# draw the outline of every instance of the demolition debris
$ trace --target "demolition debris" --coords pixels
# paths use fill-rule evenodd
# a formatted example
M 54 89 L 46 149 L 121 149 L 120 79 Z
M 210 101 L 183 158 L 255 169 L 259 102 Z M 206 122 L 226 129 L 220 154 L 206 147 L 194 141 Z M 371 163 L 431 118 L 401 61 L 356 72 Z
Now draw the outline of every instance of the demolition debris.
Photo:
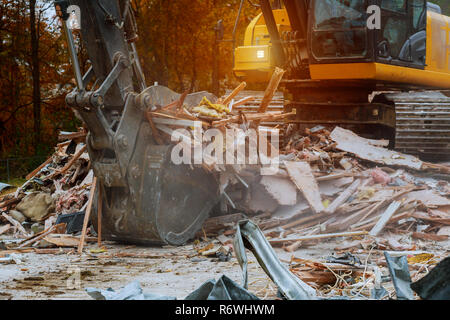
M 198 105 L 185 104 L 186 92 L 177 101 L 146 113 L 155 138 L 162 144 L 178 144 L 172 139 L 177 129 L 183 129 L 182 143 L 194 139 L 184 150 L 195 148 L 195 131 L 215 128 L 219 134 L 231 129 L 240 129 L 244 134 L 232 141 L 218 141 L 227 135 L 216 135 L 214 150 L 202 164 L 194 164 L 215 175 L 220 191 L 220 203 L 196 234 L 190 257 L 199 261 L 229 263 L 237 257 L 244 274 L 242 288 L 224 276 L 217 282 L 212 282 L 202 297 L 214 296 L 212 288 L 223 282 L 232 284 L 233 289 L 253 299 L 255 294 L 247 292 L 248 284 L 246 248 L 252 251 L 269 278 L 273 280 L 283 299 L 341 298 L 360 299 L 417 299 L 410 287 L 411 283 L 423 278 L 442 260 L 447 257 L 450 231 L 450 165 L 425 162 L 415 157 L 387 149 L 388 141 L 366 139 L 344 128 L 319 126 L 302 130 L 292 130 L 289 120 L 293 113 L 266 111 L 282 76 L 279 71 L 258 107 L 258 112 L 246 113 L 236 108 L 256 98 L 250 96 L 234 101 L 245 87 L 244 82 L 227 96 L 214 100 L 205 96 Z M 87 132 L 82 129 L 74 133 L 61 133 L 60 138 L 65 141 L 58 144 L 53 155 L 39 167 L 28 175 L 25 184 L 1 199 L 0 233 L 1 237 L 0 264 L 26 264 L 23 259 L 27 254 L 91 254 L 97 258 L 145 259 L 171 257 L 134 253 L 125 251 L 113 253 L 105 249 L 101 233 L 101 208 L 97 208 L 100 228 L 96 232 L 89 222 L 96 182 L 85 144 Z M 245 160 L 252 156 L 248 144 L 250 130 L 271 132 L 282 126 L 264 127 L 261 122 L 285 121 L 283 139 L 276 149 L 272 135 L 258 136 L 256 141 L 258 162 L 245 161 L 234 164 L 221 163 L 216 160 L 243 147 Z M 97 299 L 124 298 L 174 298 L 143 293 L 137 282 L 118 292 L 88 288 L 88 294 Z M 304 257 L 302 253 L 325 243 L 333 243 L 332 257 L 329 252 L 320 259 Z M 421 279 L 415 286 L 423 299 L 433 295 Z M 277 166 L 268 171 L 263 169 L 270 161 L 276 154 Z M 261 291 L 259 298 L 277 298 Z M 279 259 L 284 255 L 289 255 L 290 259 Z M 243 295 L 230 293 L 231 297 Z

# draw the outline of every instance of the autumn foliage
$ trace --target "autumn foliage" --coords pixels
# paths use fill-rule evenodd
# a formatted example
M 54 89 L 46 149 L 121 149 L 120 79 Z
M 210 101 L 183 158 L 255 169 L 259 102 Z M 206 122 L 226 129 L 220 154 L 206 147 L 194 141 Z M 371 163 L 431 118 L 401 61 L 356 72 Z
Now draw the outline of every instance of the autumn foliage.
M 51 1 L 21 0 L 0 0 L 0 158 L 49 154 L 57 141 L 57 135 L 60 130 L 75 130 L 80 124 L 74 116 L 72 111 L 65 106 L 64 96 L 74 88 L 74 80 L 64 37 Z M 213 52 L 215 37 L 214 29 L 218 20 L 222 20 L 225 28 L 224 39 L 230 39 L 239 6 L 241 0 L 133 0 L 132 7 L 135 12 L 139 31 L 138 50 L 148 86 L 157 82 L 179 92 L 186 90 L 211 90 L 212 82 Z M 219 74 L 222 87 L 236 82 L 232 74 L 232 42 L 220 42 L 219 47 Z M 238 35 L 242 38 L 243 30 L 259 9 L 246 2 L 239 24 Z M 30 12 L 34 8 L 34 25 Z M 33 90 L 37 83 L 39 90 Z M 35 37 L 31 36 L 34 29 Z

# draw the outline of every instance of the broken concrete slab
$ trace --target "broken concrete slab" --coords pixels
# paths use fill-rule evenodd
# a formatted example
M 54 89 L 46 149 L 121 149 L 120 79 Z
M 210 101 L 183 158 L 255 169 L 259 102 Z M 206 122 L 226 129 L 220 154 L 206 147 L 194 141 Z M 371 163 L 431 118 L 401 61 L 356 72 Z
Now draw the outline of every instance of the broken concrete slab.
M 23 198 L 21 202 L 17 205 L 16 209 L 21 212 L 29 219 L 34 222 L 39 222 L 43 220 L 48 214 L 52 213 L 55 209 L 55 202 L 51 195 L 46 193 L 40 192 L 33 192 Z
M 332 140 L 336 142 L 337 144 L 336 148 L 354 154 L 360 158 L 366 160 L 381 164 L 390 165 L 402 166 L 417 170 L 421 170 L 423 162 L 414 156 L 404 154 L 377 146 L 380 143 L 374 143 L 374 140 L 366 139 L 359 136 L 349 130 L 344 129 L 340 127 L 336 127 L 332 132 L 330 136 Z
M 263 176 L 260 182 L 265 188 L 270 195 L 281 205 L 295 205 L 297 202 L 297 189 L 294 183 L 287 179 L 274 176 Z
M 288 173 L 294 183 L 302 193 L 315 213 L 319 213 L 325 210 L 322 201 L 320 193 L 318 184 L 313 174 L 309 163 L 305 162 L 296 162 L 286 161 L 285 165 L 288 171 Z
M 248 207 L 250 211 L 255 212 L 274 212 L 279 206 L 277 201 L 267 192 L 266 188 L 258 183 L 250 185 L 251 191 L 251 198 L 248 203 Z

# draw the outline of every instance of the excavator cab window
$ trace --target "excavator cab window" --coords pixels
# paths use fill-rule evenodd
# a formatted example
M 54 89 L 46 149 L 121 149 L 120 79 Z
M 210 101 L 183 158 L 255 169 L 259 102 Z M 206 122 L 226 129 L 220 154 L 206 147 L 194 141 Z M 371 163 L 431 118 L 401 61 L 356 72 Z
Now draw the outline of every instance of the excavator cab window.
M 316 59 L 327 59 L 364 57 L 367 53 L 367 37 L 365 0 L 316 0 L 314 3 L 314 19 L 312 37 L 312 52 Z
M 381 19 L 382 24 L 377 36 L 377 58 L 380 62 L 397 65 L 413 67 L 422 67 L 425 65 L 426 45 L 426 16 L 427 8 L 425 0 L 381 0 Z

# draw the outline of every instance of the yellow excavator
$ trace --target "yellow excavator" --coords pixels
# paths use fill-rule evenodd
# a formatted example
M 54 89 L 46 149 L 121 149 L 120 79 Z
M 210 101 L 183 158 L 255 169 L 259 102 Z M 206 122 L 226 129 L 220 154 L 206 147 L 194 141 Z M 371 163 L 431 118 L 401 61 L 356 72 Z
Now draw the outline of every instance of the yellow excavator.
M 286 99 L 285 108 L 289 111 L 296 108 L 296 119 L 291 121 L 301 127 L 320 124 L 344 126 L 368 136 L 390 139 L 393 147 L 400 151 L 427 157 L 449 158 L 450 152 L 450 100 L 444 92 L 450 89 L 450 17 L 443 15 L 439 6 L 424 0 L 292 0 L 276 1 L 260 0 L 260 12 L 247 27 L 243 45 L 235 49 L 234 72 L 237 77 L 250 83 L 268 82 L 276 65 L 287 70 L 283 81 Z

